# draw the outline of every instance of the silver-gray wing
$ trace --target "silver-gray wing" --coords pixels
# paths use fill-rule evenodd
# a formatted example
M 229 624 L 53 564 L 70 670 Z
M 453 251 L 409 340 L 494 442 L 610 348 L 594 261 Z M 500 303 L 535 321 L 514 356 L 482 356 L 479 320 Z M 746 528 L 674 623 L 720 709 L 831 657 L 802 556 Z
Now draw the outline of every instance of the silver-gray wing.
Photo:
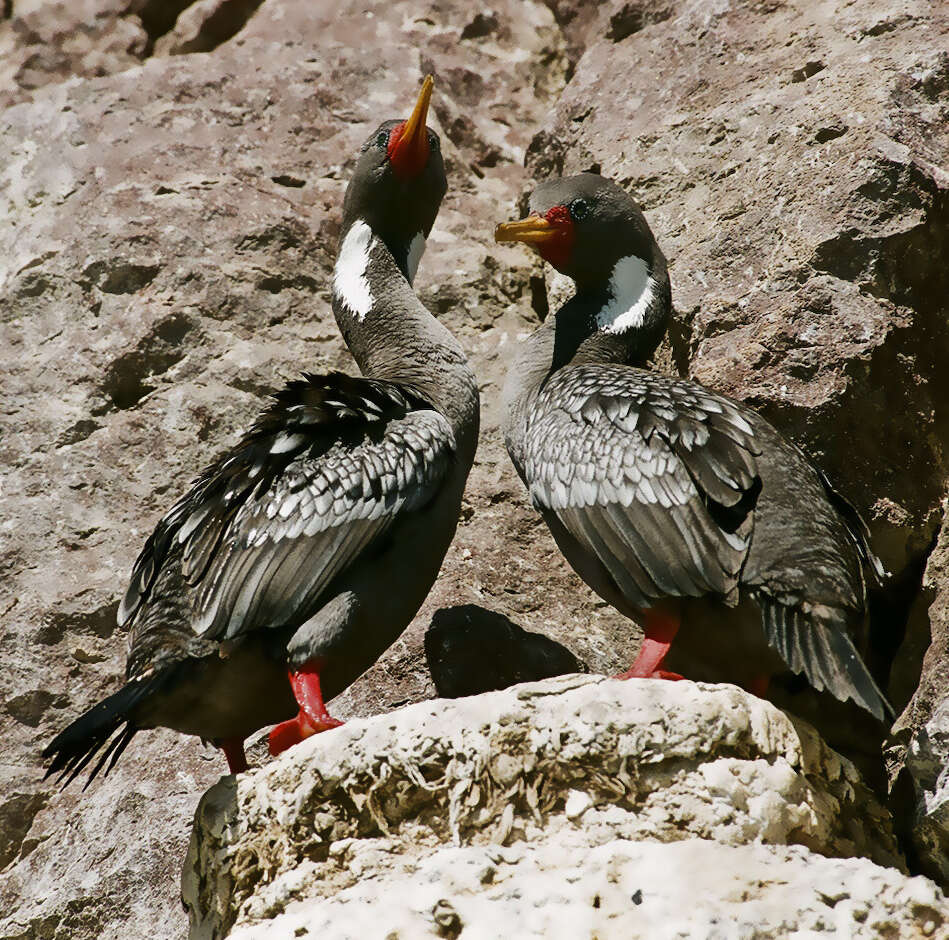
M 553 513 L 574 538 L 604 566 L 629 604 L 647 608 L 663 597 L 717 595 L 732 597 L 750 544 L 754 504 L 761 486 L 755 459 L 759 451 L 752 426 L 736 405 L 695 385 L 622 366 L 570 367 L 559 370 L 546 384 L 526 419 L 523 472 L 535 507 Z
M 177 565 L 190 595 L 191 628 L 208 639 L 233 638 L 252 630 L 298 625 L 314 614 L 329 583 L 378 543 L 401 516 L 419 509 L 435 498 L 454 458 L 454 437 L 448 420 L 399 385 L 335 374 L 290 383 L 235 449 L 212 465 L 161 521 L 140 555 L 120 611 L 120 623 L 130 620 L 160 592 L 162 566 Z

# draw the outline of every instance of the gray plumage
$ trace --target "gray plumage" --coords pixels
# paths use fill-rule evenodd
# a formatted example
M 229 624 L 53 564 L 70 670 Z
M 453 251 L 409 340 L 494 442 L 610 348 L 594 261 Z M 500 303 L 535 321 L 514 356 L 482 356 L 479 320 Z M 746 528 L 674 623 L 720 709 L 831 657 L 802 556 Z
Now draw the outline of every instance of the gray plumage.
M 862 624 L 866 599 L 862 561 L 875 573 L 882 570 L 869 548 L 861 519 L 795 446 L 752 410 L 689 381 L 668 378 L 638 367 L 655 350 L 669 316 L 669 288 L 665 262 L 638 208 L 617 186 L 590 173 L 541 185 L 531 198 L 532 214 L 552 220 L 566 236 L 558 247 L 555 233 L 539 243 L 541 252 L 577 282 L 577 294 L 523 343 L 508 375 L 505 438 L 512 460 L 569 563 L 599 595 L 632 618 L 661 602 L 704 598 L 733 607 L 748 598 L 757 603 L 766 640 L 792 670 L 805 673 L 812 685 L 845 700 L 850 698 L 882 720 L 889 707 L 857 653 L 850 634 Z M 626 299 L 615 295 L 621 259 L 640 258 L 639 267 L 623 261 L 638 293 Z M 727 636 L 694 636 L 682 640 L 727 645 Z
M 400 519 L 431 503 L 445 480 L 457 446 L 449 419 L 397 385 L 334 374 L 289 383 L 240 444 L 210 468 L 160 522 L 137 561 L 118 615 L 120 624 L 131 624 L 129 674 L 151 659 L 149 635 L 155 632 L 163 644 L 175 623 L 186 627 L 181 645 L 186 648 L 193 636 L 202 642 L 232 641 L 258 630 L 283 630 L 304 623 L 322 606 L 326 589 L 354 560 L 377 544 Z M 178 567 L 181 576 L 173 591 L 157 591 L 159 574 L 168 563 Z M 171 617 L 161 598 L 168 593 L 186 606 L 185 616 Z
M 262 726 L 291 719 L 298 710 L 286 670 L 317 673 L 322 696 L 331 699 L 368 668 L 407 626 L 428 593 L 456 530 L 463 491 L 477 443 L 479 408 L 477 384 L 458 341 L 425 308 L 410 286 L 414 268 L 447 187 L 436 134 L 425 128 L 426 97 L 419 128 L 428 153 L 422 160 L 417 146 L 395 172 L 390 137 L 400 122 L 384 122 L 363 145 L 345 200 L 340 242 L 357 232 L 334 277 L 333 308 L 341 331 L 365 377 L 309 375 L 284 387 L 240 442 L 212 463 L 159 522 L 136 561 L 118 618 L 130 630 L 126 686 L 72 723 L 43 752 L 53 758 L 48 771 L 72 779 L 105 747 L 92 775 L 117 756 L 138 729 L 163 726 L 216 742 L 240 765 L 242 739 Z M 428 78 L 418 101 L 431 90 Z
M 524 432 L 524 472 L 535 507 L 555 513 L 575 538 L 586 542 L 619 583 L 629 604 L 646 608 L 665 596 L 699 596 L 712 591 L 730 597 L 737 587 L 738 574 L 748 551 L 751 519 L 745 518 L 735 532 L 722 529 L 712 516 L 708 501 L 714 500 L 726 510 L 736 506 L 757 484 L 755 457 L 759 451 L 750 425 L 735 406 L 693 385 L 617 366 L 585 366 L 561 368 L 544 386 L 529 413 Z

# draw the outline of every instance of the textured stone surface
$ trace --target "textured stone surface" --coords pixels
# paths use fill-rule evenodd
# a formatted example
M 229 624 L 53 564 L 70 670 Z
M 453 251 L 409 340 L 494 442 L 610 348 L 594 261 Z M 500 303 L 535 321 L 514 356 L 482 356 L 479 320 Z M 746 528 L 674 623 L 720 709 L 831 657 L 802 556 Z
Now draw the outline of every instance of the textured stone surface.
M 619 841 L 570 849 L 556 838 L 547 846 L 445 848 L 389 874 L 381 884 L 367 867 L 362 880 L 330 897 L 293 902 L 271 920 L 236 928 L 227 935 L 232 940 L 293 940 L 300 938 L 406 940 L 452 936 L 489 940 L 510 937 L 567 940 L 594 935 L 601 940 L 680 940 L 684 937 L 760 940 L 793 937 L 938 937 L 946 928 L 949 906 L 937 887 L 920 876 L 912 879 L 863 859 L 827 859 L 800 847 L 753 845 L 733 847 L 695 839 L 669 844 Z
M 0 17 L 0 107 L 31 99 L 36 89 L 77 76 L 90 77 L 124 70 L 140 63 L 148 46 L 148 36 L 139 18 L 129 14 L 130 0 L 61 0 L 57 2 L 19 2 L 12 4 L 7 0 L 11 15 Z
M 904 771 L 912 784 L 915 806 L 907 827 L 924 871 L 944 885 L 949 883 L 949 667 L 949 516 L 947 514 L 927 568 L 925 583 L 934 595 L 929 611 L 932 633 L 932 643 L 926 654 L 918 690 L 894 727 L 887 751 L 890 777 L 895 782 Z
M 0 657 L 0 868 L 0 938 L 181 937 L 185 928 L 174 884 L 195 803 L 222 770 L 219 756 L 161 731 L 137 739 L 113 775 L 86 793 L 58 794 L 39 782 L 38 748 L 79 710 L 119 685 L 125 653 L 113 616 L 134 556 L 161 513 L 202 466 L 253 417 L 263 393 L 300 370 L 351 367 L 329 313 L 326 283 L 352 151 L 381 116 L 404 108 L 424 70 L 436 71 L 435 124 L 442 132 L 451 188 L 416 282 L 427 302 L 460 337 L 482 382 L 483 437 L 455 544 L 426 607 L 397 645 L 333 707 L 343 716 L 371 714 L 434 694 L 421 641 L 434 613 L 459 604 L 488 609 L 563 643 L 594 671 L 616 671 L 633 659 L 636 629 L 594 598 L 568 570 L 526 501 L 497 436 L 498 397 L 509 346 L 543 307 L 542 270 L 521 251 L 491 245 L 492 225 L 513 213 L 531 172 L 599 164 L 640 196 L 670 261 L 680 318 L 661 360 L 757 405 L 811 451 L 862 510 L 872 509 L 875 542 L 902 585 L 891 621 L 884 617 L 882 662 L 893 656 L 907 599 L 916 598 L 909 638 L 895 664 L 890 692 L 898 709 L 911 698 L 929 636 L 928 599 L 917 595 L 928 537 L 938 523 L 946 470 L 945 273 L 947 122 L 946 31 L 940 7 L 913 0 L 766 3 L 500 2 L 483 11 L 453 0 L 414 0 L 400 4 L 154 0 L 0 1 Z M 929 653 L 927 675 L 946 674 L 943 644 Z M 926 578 L 935 597 L 947 581 L 934 561 Z
M 793 723 L 774 707 L 733 687 L 569 676 L 454 701 L 436 700 L 351 724 L 308 741 L 255 773 L 224 780 L 206 794 L 199 807 L 182 883 L 194 938 L 292 936 L 299 925 L 338 937 L 362 935 L 344 912 L 376 894 L 376 927 L 363 915 L 370 936 L 429 936 L 432 914 L 474 925 L 474 936 L 542 936 L 545 924 L 584 926 L 584 907 L 591 927 L 642 925 L 677 902 L 690 879 L 684 873 L 710 864 L 701 889 L 692 885 L 695 910 L 677 913 L 697 927 L 744 890 L 762 904 L 741 913 L 741 920 L 771 922 L 770 905 L 802 927 L 820 919 L 818 888 L 851 902 L 836 915 L 852 923 L 859 910 L 874 922 L 896 917 L 900 925 L 949 924 L 949 906 L 934 885 L 922 878 L 907 882 L 893 867 L 901 865 L 887 815 L 860 781 L 853 767 L 827 748 L 807 725 Z M 831 857 L 871 856 L 879 865 L 862 861 L 836 866 L 816 855 L 764 849 L 789 844 Z M 790 890 L 779 903 L 776 883 L 783 878 L 805 891 L 806 903 Z M 636 887 L 650 897 L 650 907 L 631 913 Z M 687 845 L 664 854 L 640 841 Z M 756 852 L 734 855 L 734 848 L 751 844 Z M 714 842 L 717 857 L 698 839 Z
M 173 29 L 156 40 L 154 46 L 154 55 L 176 55 L 198 52 L 209 52 L 240 31 L 261 4 L 263 0 L 198 0 L 186 6 L 175 22 Z

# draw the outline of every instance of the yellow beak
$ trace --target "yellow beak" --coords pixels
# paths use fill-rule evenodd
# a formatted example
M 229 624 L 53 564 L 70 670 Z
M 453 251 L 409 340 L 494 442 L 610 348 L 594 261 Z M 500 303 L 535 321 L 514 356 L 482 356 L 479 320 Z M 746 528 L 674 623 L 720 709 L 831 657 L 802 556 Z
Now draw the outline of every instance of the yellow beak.
M 502 223 L 496 226 L 494 236 L 496 242 L 520 242 L 530 245 L 541 245 L 561 235 L 560 229 L 538 214 L 533 214 L 522 220 Z

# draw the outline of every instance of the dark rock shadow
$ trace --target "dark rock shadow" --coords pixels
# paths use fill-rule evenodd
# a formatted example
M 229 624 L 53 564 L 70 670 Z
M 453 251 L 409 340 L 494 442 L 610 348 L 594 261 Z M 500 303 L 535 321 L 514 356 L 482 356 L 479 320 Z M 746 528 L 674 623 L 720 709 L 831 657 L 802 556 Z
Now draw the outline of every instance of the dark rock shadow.
M 424 640 L 426 659 L 439 696 L 454 698 L 502 689 L 521 682 L 535 681 L 559 675 L 588 671 L 588 667 L 564 646 L 544 635 L 526 631 L 502 614 L 471 604 L 439 609 L 434 615 Z

